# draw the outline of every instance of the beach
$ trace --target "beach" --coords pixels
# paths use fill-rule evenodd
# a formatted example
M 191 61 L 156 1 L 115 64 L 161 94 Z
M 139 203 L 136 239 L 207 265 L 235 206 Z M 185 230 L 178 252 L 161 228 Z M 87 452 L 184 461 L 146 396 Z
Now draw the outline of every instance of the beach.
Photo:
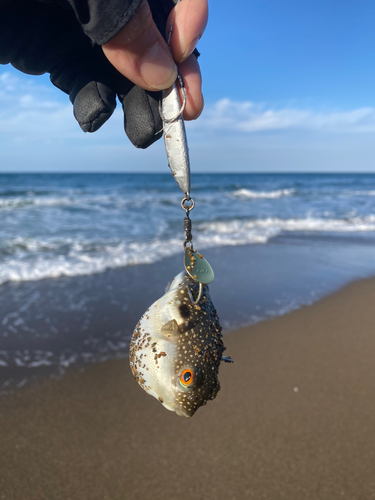
M 180 208 L 181 194 L 171 174 L 102 174 L 36 173 L 32 174 L 0 174 L 0 396 L 30 382 L 35 377 L 61 377 L 67 369 L 127 356 L 130 339 L 135 325 L 147 307 L 163 294 L 168 283 L 183 269 L 184 213 Z M 196 207 L 191 214 L 194 247 L 208 260 L 214 269 L 215 279 L 210 290 L 224 330 L 228 332 L 299 308 L 335 291 L 351 281 L 375 275 L 374 247 L 375 243 L 375 174 L 330 174 L 224 173 L 220 174 L 192 174 Z
M 193 176 L 196 206 L 192 215 L 194 244 L 212 266 L 216 276 L 209 290 L 222 324 L 227 355 L 236 361 L 220 367 L 221 392 L 189 420 L 170 412 L 143 391 L 132 377 L 128 361 L 129 343 L 134 327 L 147 308 L 164 294 L 166 286 L 183 268 L 183 215 L 174 179 L 169 175 L 117 174 L 52 174 L 3 175 L 0 191 L 0 414 L 0 500 L 245 499 L 375 500 L 375 379 L 374 375 L 375 201 L 374 174 L 205 174 Z
M 165 410 L 156 400 L 146 395 L 132 378 L 127 359 L 106 361 L 69 372 L 60 380 L 38 380 L 0 399 L 0 417 L 1 450 L 0 459 L 0 498 L 5 500 L 40 499 L 192 499 L 373 499 L 375 495 L 375 379 L 374 372 L 375 278 L 354 282 L 313 304 L 225 335 L 226 351 L 236 362 L 220 368 L 221 391 L 216 399 L 200 409 L 192 419 L 185 419 Z

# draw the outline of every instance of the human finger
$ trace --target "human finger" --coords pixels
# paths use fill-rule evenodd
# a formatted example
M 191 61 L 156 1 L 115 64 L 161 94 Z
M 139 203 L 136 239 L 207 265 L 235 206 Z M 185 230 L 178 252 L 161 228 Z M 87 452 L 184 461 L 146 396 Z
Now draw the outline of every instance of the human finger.
M 201 87 L 202 89 L 202 79 L 198 61 L 192 53 L 184 62 L 179 65 L 179 71 L 183 79 L 187 97 L 186 106 L 183 115 L 185 120 L 196 120 L 200 115 L 204 106 L 204 102 Z
M 154 23 L 148 2 L 144 0 L 141 5 L 129 23 L 114 37 L 108 42 L 102 46 L 104 53 L 113 66 L 124 76 L 140 87 L 144 89 L 152 91 L 161 90 L 170 87 L 176 79 L 177 75 L 177 68 L 168 47 L 161 34 Z
M 201 37 L 207 24 L 208 18 L 208 5 L 207 0 L 181 0 L 171 12 L 168 18 L 166 27 L 167 31 L 172 23 L 173 29 L 170 44 L 175 61 L 180 63 L 188 58 L 195 48 L 198 41 Z

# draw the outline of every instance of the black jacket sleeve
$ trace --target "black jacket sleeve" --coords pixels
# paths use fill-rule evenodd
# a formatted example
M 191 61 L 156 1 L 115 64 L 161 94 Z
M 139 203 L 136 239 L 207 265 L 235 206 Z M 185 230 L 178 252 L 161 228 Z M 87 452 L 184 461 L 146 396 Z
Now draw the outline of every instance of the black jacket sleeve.
M 96 44 L 102 45 L 110 40 L 114 36 L 129 22 L 140 5 L 143 0 L 66 0 L 73 9 L 79 22 L 81 25 L 85 34 Z
M 117 34 L 131 19 L 142 2 L 142 0 L 65 0 L 72 8 L 84 32 L 91 40 L 95 44 L 102 45 L 107 42 Z M 150 7 L 155 21 L 160 31 L 164 34 L 166 19 L 170 11 L 174 6 L 177 1 L 171 0 L 149 0 Z

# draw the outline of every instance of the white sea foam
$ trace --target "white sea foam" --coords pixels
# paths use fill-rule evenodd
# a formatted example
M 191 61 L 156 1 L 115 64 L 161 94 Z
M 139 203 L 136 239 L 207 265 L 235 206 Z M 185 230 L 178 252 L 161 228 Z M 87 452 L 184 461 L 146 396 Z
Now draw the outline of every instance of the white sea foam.
M 41 360 L 31 362 L 27 365 L 29 368 L 33 368 L 43 366 L 50 366 L 53 364 L 52 362 L 45 359 L 39 359 Z
M 358 191 L 348 192 L 352 195 L 363 196 L 375 196 L 375 190 L 356 190 Z
M 354 217 L 346 219 L 328 219 L 308 217 L 307 218 L 283 219 L 273 217 L 245 221 L 239 220 L 235 220 L 228 222 L 213 222 L 202 224 L 201 227 L 204 231 L 211 231 L 216 234 L 233 235 L 246 235 L 249 230 L 269 229 L 277 234 L 282 231 L 297 231 L 320 232 L 362 232 L 375 231 L 375 215 L 371 215 L 362 218 L 358 217 Z
M 30 195 L 26 196 L 0 197 L 0 211 L 19 209 L 28 209 L 33 207 L 42 209 L 52 207 L 73 207 L 89 209 L 95 211 L 99 211 L 108 207 L 122 209 L 127 207 L 138 208 L 145 206 L 150 203 L 155 201 L 156 193 L 142 193 L 127 195 L 119 195 L 118 193 L 104 194 L 78 194 L 49 196 L 36 196 Z M 160 196 L 160 193 L 157 197 L 159 204 L 170 204 L 176 202 L 176 196 L 170 195 Z
M 29 239 L 23 243 L 27 251 L 21 252 L 3 261 L 0 265 L 0 284 L 9 281 L 32 281 L 47 278 L 55 278 L 63 276 L 77 276 L 98 273 L 110 269 L 132 265 L 152 263 L 179 251 L 182 242 L 178 239 L 158 240 L 147 243 L 127 243 L 123 241 L 83 241 L 61 240 L 60 244 L 65 247 L 63 252 L 59 252 L 59 244 L 57 240 L 52 242 L 38 241 Z M 40 249 L 53 249 L 53 252 L 39 252 Z
M 165 204 L 168 205 L 177 203 L 175 194 L 165 194 L 148 192 L 132 193 L 131 195 L 115 193 L 105 194 L 83 193 L 67 193 L 63 195 L 56 193 L 56 195 L 34 195 L 31 191 L 30 194 L 15 196 L 0 197 L 0 211 L 7 211 L 21 209 L 37 208 L 42 209 L 72 207 L 88 209 L 94 211 L 102 211 L 108 209 L 123 209 L 128 207 L 139 208 L 146 206 L 150 203 L 154 203 L 156 198 L 161 205 Z M 227 193 L 228 197 L 240 200 L 275 199 L 286 197 L 295 196 L 297 192 L 295 188 L 283 189 L 279 189 L 268 191 L 258 191 L 245 188 L 241 188 Z M 343 191 L 339 194 L 346 196 L 375 196 L 375 190 L 357 190 L 353 191 Z
M 104 240 L 77 240 L 60 238 L 45 241 L 19 237 L 3 243 L 3 248 L 16 250 L 4 258 L 0 265 L 0 284 L 9 281 L 25 281 L 64 276 L 74 276 L 94 274 L 107 270 L 126 266 L 152 263 L 181 251 L 181 240 L 177 238 L 166 238 L 160 237 L 148 242 L 128 242 L 120 239 Z M 261 219 L 218 221 L 194 224 L 195 246 L 200 249 L 226 245 L 263 244 L 282 232 L 336 232 L 347 233 L 375 231 L 375 214 L 364 217 L 353 217 L 345 219 L 313 218 L 314 217 L 287 219 L 272 217 Z
M 0 198 L 0 209 L 10 209 L 22 207 L 39 206 L 44 206 L 48 207 L 57 206 L 62 206 L 74 204 L 78 201 L 73 198 L 69 197 L 27 197 L 18 197 Z
M 247 189 L 243 188 L 235 191 L 231 193 L 231 196 L 242 199 L 252 199 L 267 198 L 272 199 L 279 198 L 285 196 L 290 196 L 295 193 L 295 189 L 282 189 L 271 191 L 254 191 Z

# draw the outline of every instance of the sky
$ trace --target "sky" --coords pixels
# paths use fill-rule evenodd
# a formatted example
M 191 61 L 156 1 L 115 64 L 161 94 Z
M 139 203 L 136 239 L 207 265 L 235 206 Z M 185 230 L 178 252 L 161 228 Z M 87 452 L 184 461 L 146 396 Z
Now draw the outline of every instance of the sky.
M 239 0 L 235 2 L 211 0 L 208 26 L 199 44 L 205 103 L 205 109 L 200 118 L 187 124 L 187 130 L 192 172 L 338 172 L 352 171 L 375 172 L 375 2 L 371 0 L 298 0 Z M 134 148 L 124 134 L 120 105 L 108 122 L 95 134 L 84 134 L 74 119 L 69 98 L 50 83 L 48 75 L 38 76 L 24 75 L 8 65 L 0 65 L 0 172 L 74 172 L 169 172 L 163 142 L 159 141 L 145 151 Z

